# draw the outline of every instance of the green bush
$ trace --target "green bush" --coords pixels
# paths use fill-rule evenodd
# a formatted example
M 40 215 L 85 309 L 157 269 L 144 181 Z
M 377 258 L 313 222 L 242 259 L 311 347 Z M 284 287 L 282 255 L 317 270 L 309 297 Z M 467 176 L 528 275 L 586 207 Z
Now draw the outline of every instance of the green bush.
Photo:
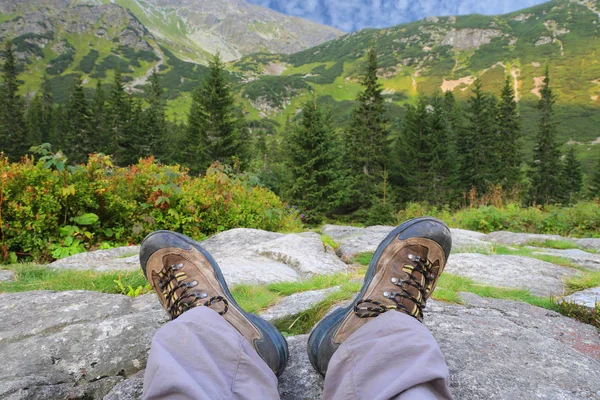
M 45 157 L 36 163 L 32 158 L 25 158 L 19 163 L 10 163 L 4 158 L 0 158 L 0 171 L 2 179 L 0 189 L 0 236 L 4 261 L 16 256 L 44 261 L 109 244 L 139 243 L 145 236 L 155 230 L 166 229 L 178 231 L 195 238 L 200 239 L 217 232 L 237 227 L 245 227 L 276 231 L 297 230 L 302 226 L 297 212 L 286 207 L 275 194 L 265 188 L 252 185 L 247 177 L 234 175 L 230 167 L 216 165 L 210 168 L 205 176 L 191 177 L 178 166 L 162 166 L 150 158 L 140 160 L 138 164 L 125 168 L 114 167 L 109 156 L 92 155 L 86 165 L 65 168 L 57 158 Z
M 569 207 L 556 206 L 532 207 L 524 208 L 517 204 L 512 203 L 502 207 L 488 206 L 483 206 L 475 208 L 468 208 L 453 212 L 448 209 L 441 209 L 420 203 L 411 203 L 397 214 L 399 224 L 408 219 L 426 215 L 430 215 L 442 219 L 451 227 L 480 231 L 487 233 L 502 230 L 517 232 L 551 234 L 579 237 L 600 237 L 600 203 L 595 201 L 577 203 Z

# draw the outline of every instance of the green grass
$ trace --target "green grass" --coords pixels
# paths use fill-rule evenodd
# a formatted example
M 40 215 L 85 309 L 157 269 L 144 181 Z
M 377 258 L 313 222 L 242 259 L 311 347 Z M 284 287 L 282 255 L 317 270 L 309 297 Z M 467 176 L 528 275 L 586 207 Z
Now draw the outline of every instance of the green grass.
M 526 290 L 522 289 L 499 288 L 475 283 L 471 279 L 451 274 L 443 273 L 439 280 L 436 289 L 432 295 L 434 299 L 447 302 L 460 304 L 462 302 L 459 296 L 459 292 L 469 292 L 483 297 L 518 301 L 528 303 L 535 306 L 557 311 L 558 309 L 553 299 L 535 296 Z
M 373 256 L 373 252 L 364 252 L 366 253 L 361 253 L 355 256 L 354 261 L 356 263 L 364 266 L 368 266 Z
M 537 247 L 549 248 L 556 249 L 564 250 L 569 249 L 582 249 L 581 247 L 570 241 L 564 240 L 548 240 L 544 241 L 538 242 L 533 242 L 529 243 L 529 245 Z
M 14 264 L 4 268 L 15 271 L 15 282 L 0 282 L 0 292 L 20 292 L 38 290 L 51 290 L 55 291 L 78 290 L 85 290 L 117 294 L 123 294 L 123 291 L 115 281 L 120 281 L 126 289 L 129 286 L 136 288 L 147 284 L 146 280 L 140 271 L 124 272 L 106 272 L 86 271 L 64 270 L 52 270 L 45 267 L 33 264 Z
M 497 246 L 491 251 L 494 253 L 500 255 L 511 255 L 522 256 L 536 259 L 554 264 L 571 268 L 579 270 L 584 270 L 582 267 L 576 264 L 565 258 L 557 256 L 550 255 L 534 254 L 537 250 L 533 248 L 529 247 L 513 247 Z
M 233 287 L 231 291 L 235 299 L 242 308 L 248 312 L 255 313 L 272 305 L 278 302 L 282 298 L 278 294 L 269 290 L 266 286 L 250 285 L 238 285 Z
M 584 290 L 591 288 L 600 286 L 600 271 L 585 271 L 573 277 L 568 278 L 565 283 L 568 292 L 571 293 Z
M 324 245 L 325 245 L 329 246 L 335 250 L 339 247 L 339 244 L 335 242 L 335 240 L 329 236 L 325 234 L 321 234 L 321 239 Z

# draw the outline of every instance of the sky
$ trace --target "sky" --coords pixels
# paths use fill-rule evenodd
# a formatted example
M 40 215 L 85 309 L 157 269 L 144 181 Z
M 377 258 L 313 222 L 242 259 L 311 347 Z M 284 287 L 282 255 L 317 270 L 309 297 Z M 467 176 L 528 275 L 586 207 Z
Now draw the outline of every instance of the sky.
M 251 3 L 267 7 L 283 13 L 308 19 L 349 32 L 364 28 L 383 28 L 417 20 L 430 16 L 457 15 L 471 14 L 475 13 L 492 15 L 506 13 L 533 6 L 545 2 L 541 0 L 505 0 L 501 1 L 487 0 L 457 0 L 453 1 L 443 0 L 247 0 Z

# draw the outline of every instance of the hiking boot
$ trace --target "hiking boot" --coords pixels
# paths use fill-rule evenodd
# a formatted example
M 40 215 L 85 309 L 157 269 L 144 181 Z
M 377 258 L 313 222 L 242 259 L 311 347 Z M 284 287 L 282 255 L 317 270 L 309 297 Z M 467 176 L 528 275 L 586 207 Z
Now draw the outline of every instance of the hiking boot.
M 422 322 L 425 303 L 435 288 L 437 281 L 445 266 L 451 249 L 451 232 L 444 223 L 434 218 L 426 217 L 407 221 L 393 230 L 381 243 L 374 254 L 367 270 L 362 289 L 351 305 L 336 310 L 319 322 L 312 331 L 308 341 L 308 352 L 311 363 L 318 372 L 325 376 L 330 359 L 339 346 L 354 332 L 377 316 L 389 311 L 398 311 L 414 317 Z
M 279 376 L 286 367 L 288 356 L 287 342 L 274 326 L 256 315 L 245 312 L 236 302 L 230 292 L 220 269 L 212 256 L 197 243 L 185 235 L 168 231 L 157 231 L 146 237 L 142 243 L 140 253 L 140 263 L 145 276 L 157 294 L 162 304 L 173 320 L 189 309 L 199 306 L 207 306 L 222 315 L 253 347 L 275 374 Z

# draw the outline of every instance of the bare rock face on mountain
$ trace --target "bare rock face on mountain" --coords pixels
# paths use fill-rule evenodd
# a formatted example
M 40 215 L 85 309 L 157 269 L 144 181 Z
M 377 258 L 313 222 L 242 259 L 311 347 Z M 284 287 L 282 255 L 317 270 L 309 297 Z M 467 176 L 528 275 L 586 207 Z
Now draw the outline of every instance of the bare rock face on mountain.
M 219 52 L 222 58 L 227 61 L 241 58 L 244 55 L 257 52 L 280 53 L 292 53 L 312 47 L 340 36 L 344 32 L 306 20 L 289 16 L 251 4 L 243 0 L 150 0 L 137 3 L 138 8 L 131 9 L 140 20 L 144 21 L 152 33 L 158 38 L 176 43 L 191 52 L 197 48 L 213 54 Z M 178 32 L 177 36 L 172 36 L 170 31 L 161 28 L 172 20 L 176 21 Z M 127 7 L 128 2 L 121 0 L 114 1 Z

